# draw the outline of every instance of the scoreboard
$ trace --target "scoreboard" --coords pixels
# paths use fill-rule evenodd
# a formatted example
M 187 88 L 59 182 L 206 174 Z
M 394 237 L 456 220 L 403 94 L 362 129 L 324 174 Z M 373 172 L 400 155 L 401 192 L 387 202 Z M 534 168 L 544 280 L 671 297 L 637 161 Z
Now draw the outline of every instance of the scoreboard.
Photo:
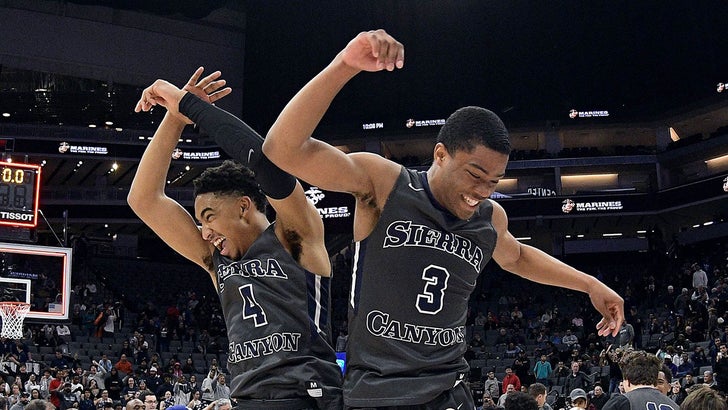
M 0 162 L 0 225 L 33 228 L 37 226 L 41 166 L 36 165 Z

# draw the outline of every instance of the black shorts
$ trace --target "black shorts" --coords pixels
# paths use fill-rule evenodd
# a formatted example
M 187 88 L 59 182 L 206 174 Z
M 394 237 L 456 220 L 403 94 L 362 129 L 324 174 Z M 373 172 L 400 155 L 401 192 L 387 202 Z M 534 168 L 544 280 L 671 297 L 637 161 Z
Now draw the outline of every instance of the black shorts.
M 233 408 L 236 410 L 252 410 L 256 409 L 275 410 L 317 410 L 318 407 L 314 399 L 302 398 L 300 399 L 274 399 L 266 400 L 236 399 L 237 405 Z
M 354 408 L 348 408 L 348 410 L 444 410 L 448 409 L 459 410 L 473 410 L 476 408 L 472 394 L 468 387 L 463 383 L 458 383 L 455 387 L 442 393 L 434 399 L 426 403 L 417 405 L 405 406 L 370 407 L 362 408 L 358 407 Z

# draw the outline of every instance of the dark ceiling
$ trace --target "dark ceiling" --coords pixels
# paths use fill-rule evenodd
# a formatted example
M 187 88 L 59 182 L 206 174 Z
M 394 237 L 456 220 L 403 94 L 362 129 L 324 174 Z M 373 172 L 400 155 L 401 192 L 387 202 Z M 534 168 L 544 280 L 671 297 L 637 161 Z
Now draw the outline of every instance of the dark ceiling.
M 329 111 L 328 122 L 344 128 L 378 120 L 403 121 L 408 118 L 443 118 L 462 105 L 478 105 L 492 109 L 502 116 L 507 125 L 544 123 L 551 120 L 568 121 L 568 110 L 609 110 L 609 121 L 619 122 L 645 119 L 699 102 L 713 101 L 726 95 L 716 94 L 716 83 L 728 81 L 728 38 L 724 34 L 728 2 L 649 1 L 583 2 L 567 1 L 439 1 L 378 0 L 372 1 L 246 1 L 248 17 L 246 51 L 245 116 L 262 130 L 268 127 L 289 98 L 327 63 L 359 31 L 383 27 L 406 46 L 406 67 L 397 73 L 362 74 L 348 85 Z
M 290 97 L 333 58 L 358 31 L 384 27 L 406 46 L 406 68 L 394 73 L 363 73 L 346 87 L 332 106 L 324 122 L 334 134 L 360 131 L 362 123 L 444 118 L 461 105 L 479 105 L 495 110 L 510 127 L 528 124 L 539 126 L 554 121 L 569 122 L 569 110 L 606 110 L 610 117 L 588 120 L 594 122 L 642 121 L 698 104 L 714 103 L 728 97 L 715 91 L 717 82 L 728 82 L 728 38 L 724 34 L 728 3 L 720 1 L 610 2 L 439 0 L 305 1 L 272 0 L 154 1 L 75 0 L 71 3 L 100 5 L 152 13 L 175 19 L 200 19 L 215 11 L 230 9 L 245 11 L 245 64 L 243 117 L 257 129 L 267 130 Z M 147 118 L 131 115 L 131 108 L 143 84 L 123 85 L 21 72 L 3 66 L 0 72 L 0 88 L 5 94 L 14 90 L 25 102 L 39 100 L 47 105 L 42 117 L 18 110 L 17 121 L 42 121 L 54 114 L 63 116 L 64 124 L 81 124 L 89 118 L 104 122 L 111 112 L 116 125 L 124 127 L 152 127 Z M 58 91 L 50 99 L 34 94 L 34 90 L 52 81 Z M 16 96 L 5 96 L 0 101 L 0 108 L 13 107 L 6 99 Z

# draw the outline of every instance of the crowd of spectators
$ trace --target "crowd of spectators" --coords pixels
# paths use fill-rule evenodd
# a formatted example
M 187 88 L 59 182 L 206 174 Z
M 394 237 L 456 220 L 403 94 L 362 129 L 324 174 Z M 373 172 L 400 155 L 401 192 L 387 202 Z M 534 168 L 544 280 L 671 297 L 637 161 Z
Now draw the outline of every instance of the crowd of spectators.
M 480 295 L 471 300 L 472 309 L 468 321 L 469 349 L 466 355 L 471 366 L 470 382 L 478 400 L 484 395 L 494 400 L 494 406 L 512 383 L 515 391 L 539 382 L 547 387 L 552 401 L 568 399 L 570 392 L 579 388 L 588 393 L 589 401 L 598 410 L 611 395 L 619 394 L 622 377 L 619 366 L 610 360 L 609 349 L 628 347 L 647 350 L 664 362 L 668 388 L 678 404 L 686 397 L 689 386 L 705 384 L 725 393 L 728 388 L 728 243 L 717 242 L 681 248 L 680 252 L 667 255 L 620 255 L 618 266 L 594 265 L 594 274 L 618 291 L 625 299 L 626 321 L 616 337 L 596 337 L 595 324 L 599 319 L 586 296 L 575 292 L 532 284 L 496 271 L 492 278 L 484 277 Z M 588 273 L 591 266 L 580 266 Z M 579 260 L 570 262 L 579 266 Z
M 484 396 L 502 404 L 508 393 L 543 385 L 551 399 L 566 399 L 574 389 L 583 389 L 597 410 L 610 395 L 619 394 L 621 377 L 618 365 L 609 359 L 609 348 L 627 346 L 652 352 L 664 362 L 669 389 L 676 402 L 684 400 L 691 385 L 706 384 L 721 390 L 728 386 L 728 284 L 726 273 L 728 245 L 721 243 L 684 248 L 667 256 L 633 255 L 618 258 L 618 265 L 612 255 L 567 262 L 594 274 L 625 297 L 626 321 L 616 338 L 601 338 L 594 331 L 598 319 L 585 294 L 534 284 L 500 270 L 494 263 L 488 266 L 471 298 L 467 327 L 468 349 L 466 356 L 471 366 L 470 383 L 480 405 Z M 71 407 L 89 410 L 123 405 L 136 398 L 156 401 L 153 410 L 180 404 L 199 410 L 217 399 L 230 399 L 225 380 L 226 333 L 220 307 L 211 287 L 179 291 L 166 298 L 150 296 L 143 302 L 131 298 L 107 277 L 101 277 L 89 262 L 74 276 L 71 323 L 27 324 L 22 341 L 1 340 L 0 392 L 14 404 L 35 398 L 47 399 L 64 410 Z M 332 283 L 333 324 L 332 341 L 338 351 L 346 350 L 346 307 L 353 249 L 349 246 L 331 258 L 335 274 Z

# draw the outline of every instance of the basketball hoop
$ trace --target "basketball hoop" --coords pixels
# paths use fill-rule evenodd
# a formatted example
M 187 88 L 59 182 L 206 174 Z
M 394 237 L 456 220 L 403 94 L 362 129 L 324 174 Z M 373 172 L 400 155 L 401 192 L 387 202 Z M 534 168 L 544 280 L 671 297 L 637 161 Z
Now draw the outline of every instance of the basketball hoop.
M 30 309 L 30 304 L 22 302 L 0 302 L 0 316 L 2 319 L 2 328 L 0 332 L 0 337 L 17 340 L 22 339 L 23 335 L 22 330 L 23 321 Z

